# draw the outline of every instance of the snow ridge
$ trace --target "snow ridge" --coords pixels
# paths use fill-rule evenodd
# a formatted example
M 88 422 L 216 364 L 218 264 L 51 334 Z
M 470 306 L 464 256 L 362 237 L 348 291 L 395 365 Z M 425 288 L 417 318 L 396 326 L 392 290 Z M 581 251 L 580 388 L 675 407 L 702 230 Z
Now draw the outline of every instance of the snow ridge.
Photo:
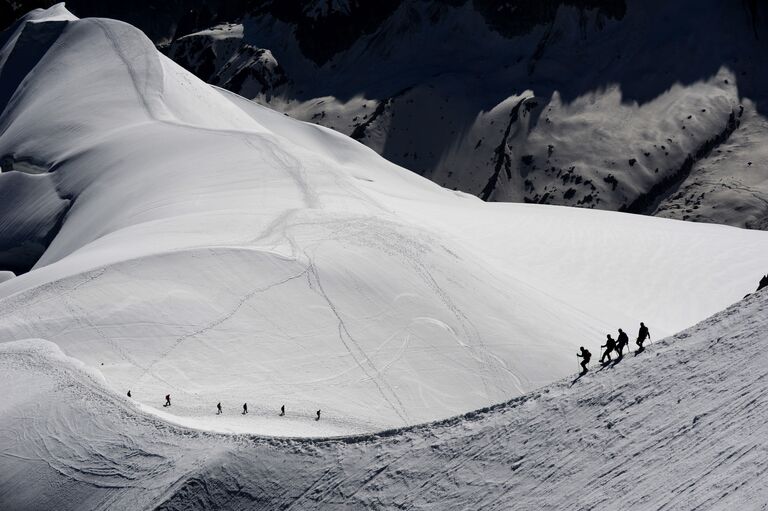
M 55 499 L 60 510 L 86 505 L 93 509 L 186 509 L 276 507 L 306 509 L 392 507 L 421 509 L 439 507 L 598 509 L 642 509 L 712 507 L 717 509 L 758 507 L 768 496 L 765 489 L 766 383 L 765 328 L 768 294 L 760 292 L 668 340 L 653 342 L 645 352 L 603 369 L 596 368 L 578 380 L 566 379 L 512 401 L 438 422 L 364 436 L 307 440 L 281 440 L 240 435 L 217 435 L 170 426 L 141 410 L 132 400 L 115 396 L 98 375 L 45 341 L 22 341 L 0 345 L 0 383 L 12 399 L 4 401 L 0 424 L 5 456 L 0 456 L 0 500 L 12 507 L 16 502 L 44 508 Z M 35 418 L 34 407 L 48 411 L 44 421 Z

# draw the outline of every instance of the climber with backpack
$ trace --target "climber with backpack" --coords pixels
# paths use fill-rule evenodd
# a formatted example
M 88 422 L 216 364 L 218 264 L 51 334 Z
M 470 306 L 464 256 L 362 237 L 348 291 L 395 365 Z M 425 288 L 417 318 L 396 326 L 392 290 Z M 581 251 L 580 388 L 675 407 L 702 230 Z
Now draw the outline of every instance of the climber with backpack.
M 646 339 L 650 339 L 650 334 L 648 328 L 641 321 L 637 339 L 636 343 L 638 347 L 637 353 L 641 352 L 644 348 L 643 344 Z
M 584 346 L 580 347 L 580 352 L 576 356 L 582 359 L 581 364 L 582 370 L 581 375 L 585 375 L 588 371 L 587 366 L 591 358 L 591 354 Z
M 623 349 L 628 346 L 629 339 L 626 333 L 621 329 L 618 330 L 619 334 L 616 343 L 616 350 L 618 354 L 618 358 L 623 358 Z
M 606 344 L 601 346 L 601 348 L 606 348 L 600 360 L 601 364 L 604 364 L 611 361 L 611 357 L 610 353 L 616 349 L 616 342 L 609 333 L 607 336 Z M 604 360 L 607 356 L 607 362 Z

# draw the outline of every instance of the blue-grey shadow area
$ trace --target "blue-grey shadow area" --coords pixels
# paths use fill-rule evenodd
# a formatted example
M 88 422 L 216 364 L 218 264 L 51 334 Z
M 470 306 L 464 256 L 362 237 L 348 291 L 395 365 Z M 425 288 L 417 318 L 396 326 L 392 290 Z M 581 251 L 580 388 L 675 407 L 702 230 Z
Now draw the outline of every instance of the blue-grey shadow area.
M 37 64 L 59 37 L 67 25 L 67 21 L 42 22 L 26 23 L 14 46 L 0 72 L 0 110 L 4 111 L 13 95 L 21 83 L 28 74 Z M 13 29 L 9 29 L 3 37 L 8 41 L 8 33 Z

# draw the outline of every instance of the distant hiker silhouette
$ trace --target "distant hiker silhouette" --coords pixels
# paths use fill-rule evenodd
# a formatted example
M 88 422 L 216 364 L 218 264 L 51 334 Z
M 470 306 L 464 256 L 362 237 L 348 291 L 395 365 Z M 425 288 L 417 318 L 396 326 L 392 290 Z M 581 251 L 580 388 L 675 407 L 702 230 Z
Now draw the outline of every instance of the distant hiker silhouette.
M 768 275 L 766 275 L 762 277 L 759 282 L 759 285 L 756 291 L 760 291 L 762 289 L 766 287 L 768 287 Z
M 222 407 L 220 401 L 217 405 L 217 415 L 221 414 L 222 412 Z
M 616 349 L 616 342 L 609 333 L 607 336 L 606 344 L 601 346 L 601 348 L 606 348 L 600 360 L 601 363 L 605 363 L 605 358 L 607 357 L 609 363 L 612 359 L 610 353 Z
M 127 397 L 131 398 L 132 397 L 131 392 L 132 391 L 128 390 L 127 395 Z
M 581 363 L 582 371 L 581 375 L 585 375 L 588 371 L 587 366 L 591 358 L 591 353 L 586 349 L 582 346 L 579 353 L 577 353 L 577 357 L 582 359 Z
M 243 410 L 242 414 L 244 415 L 248 413 L 247 404 L 248 403 L 244 403 L 243 406 Z
M 319 421 L 320 420 L 321 410 L 317 410 L 316 414 L 317 416 L 315 420 L 315 421 Z
M 170 394 L 169 394 L 165 396 L 166 402 L 163 406 L 166 407 L 170 407 L 171 405 L 171 401 Z
M 621 329 L 619 329 L 619 334 L 616 341 L 616 349 L 619 358 L 623 357 L 623 349 L 628 346 L 629 339 L 626 333 Z
M 280 412 L 279 416 L 284 416 L 285 414 L 285 407 L 283 404 L 281 407 L 281 414 Z
M 638 351 L 642 351 L 644 349 L 643 344 L 646 339 L 650 337 L 649 331 L 647 327 L 641 321 L 636 343 L 638 347 Z

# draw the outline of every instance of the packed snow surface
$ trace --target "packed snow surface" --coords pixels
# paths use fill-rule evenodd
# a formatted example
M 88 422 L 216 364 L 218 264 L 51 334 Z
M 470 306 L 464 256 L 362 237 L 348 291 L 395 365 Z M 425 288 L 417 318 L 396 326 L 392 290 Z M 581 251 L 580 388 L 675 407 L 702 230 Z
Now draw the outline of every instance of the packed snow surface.
M 143 410 L 142 406 L 109 390 L 98 372 L 67 356 L 48 341 L 30 340 L 0 344 L 0 446 L 0 501 L 6 509 L 153 509 L 176 510 L 221 509 L 480 509 L 647 510 L 670 509 L 762 509 L 768 497 L 765 481 L 768 464 L 768 387 L 768 353 L 765 349 L 768 312 L 768 291 L 762 291 L 671 339 L 651 344 L 643 354 L 626 356 L 617 364 L 594 370 L 573 383 L 572 377 L 506 403 L 440 422 L 365 436 L 330 439 L 273 439 L 243 435 L 219 435 L 172 426 Z
M 52 237 L 33 269 L 0 283 L 0 343 L 38 337 L 54 343 L 64 355 L 82 362 L 107 388 L 123 396 L 130 389 L 135 405 L 121 404 L 129 421 L 137 408 L 184 426 L 221 432 L 290 436 L 330 436 L 374 431 L 440 419 L 527 393 L 576 370 L 575 348 L 583 344 L 596 355 L 604 336 L 622 326 L 632 336 L 642 319 L 656 338 L 681 330 L 735 302 L 751 290 L 764 270 L 768 233 L 603 212 L 531 205 L 491 204 L 443 188 L 381 158 L 375 152 L 329 129 L 299 122 L 203 83 L 160 54 L 141 32 L 123 23 L 101 19 L 76 20 L 61 5 L 31 14 L 3 35 L 0 57 L 0 155 L 35 165 L 33 174 L 14 169 L 0 174 L 0 188 L 19 181 L 19 173 L 34 185 L 15 188 L 18 205 L 1 223 L 0 239 L 13 227 L 15 239 Z M 3 408 L 14 411 L 40 374 L 17 369 L 13 397 L 0 399 Z M 51 411 L 38 407 L 32 416 L 73 428 L 62 404 Z M 164 395 L 171 394 L 173 406 L 163 409 Z M 38 388 L 56 384 L 54 374 Z M 288 417 L 276 416 L 284 403 Z M 225 413 L 214 415 L 219 401 Z M 247 401 L 250 414 L 239 414 Z

